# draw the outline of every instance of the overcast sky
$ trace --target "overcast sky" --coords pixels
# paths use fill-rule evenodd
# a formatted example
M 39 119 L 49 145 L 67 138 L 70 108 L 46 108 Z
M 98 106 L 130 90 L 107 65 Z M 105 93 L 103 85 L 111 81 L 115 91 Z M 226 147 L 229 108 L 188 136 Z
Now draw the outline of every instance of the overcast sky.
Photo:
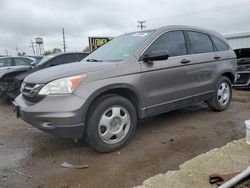
M 88 44 L 88 36 L 116 36 L 126 32 L 138 30 L 137 25 L 137 20 L 146 20 L 147 29 L 176 24 L 199 26 L 215 30 L 223 34 L 228 34 L 246 32 L 250 32 L 250 0 L 211 0 L 207 1 L 201 0 L 128 0 L 55 0 L 0 0 L 0 54 L 5 54 L 6 48 L 11 55 L 16 55 L 16 46 L 20 52 L 24 51 L 28 54 L 33 54 L 30 45 L 30 40 L 36 37 L 43 37 L 46 51 L 53 48 L 62 48 L 62 28 L 65 28 L 66 40 L 68 47 L 67 51 L 82 51 Z

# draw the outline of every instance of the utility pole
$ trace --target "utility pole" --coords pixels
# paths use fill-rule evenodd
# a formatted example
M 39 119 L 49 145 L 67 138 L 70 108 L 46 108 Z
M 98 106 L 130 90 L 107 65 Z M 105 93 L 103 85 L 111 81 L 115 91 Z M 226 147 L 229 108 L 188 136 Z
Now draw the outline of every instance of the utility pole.
M 139 20 L 137 21 L 139 25 L 138 24 L 138 29 L 139 27 L 142 31 L 146 26 L 142 24 L 144 24 L 147 22 L 144 20 Z
M 35 54 L 34 42 L 31 40 L 31 44 L 30 47 L 32 48 L 33 54 L 34 56 Z
M 66 48 L 65 39 L 64 27 L 62 30 L 63 34 L 63 48 L 64 52 L 66 52 Z
M 5 52 L 6 50 L 6 56 L 8 56 L 8 49 L 6 48 Z
M 19 47 L 16 47 L 17 57 L 19 53 L 18 48 Z

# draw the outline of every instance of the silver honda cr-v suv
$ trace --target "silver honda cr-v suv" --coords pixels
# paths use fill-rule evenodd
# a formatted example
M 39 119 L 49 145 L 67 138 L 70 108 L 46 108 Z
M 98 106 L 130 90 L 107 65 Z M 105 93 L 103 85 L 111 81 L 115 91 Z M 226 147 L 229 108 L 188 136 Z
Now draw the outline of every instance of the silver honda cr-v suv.
M 135 132 L 137 120 L 205 101 L 213 111 L 222 111 L 228 108 L 231 101 L 232 93 L 231 85 L 235 79 L 236 57 L 234 52 L 221 35 L 211 31 L 194 27 L 180 26 L 168 26 L 159 29 L 129 33 L 117 37 L 92 53 L 80 62 L 48 68 L 29 75 L 23 82 L 21 90 L 22 94 L 17 97 L 14 103 L 17 116 L 36 127 L 46 132 L 55 134 L 65 137 L 76 139 L 84 138 L 92 147 L 101 152 L 110 152 L 122 147 Z

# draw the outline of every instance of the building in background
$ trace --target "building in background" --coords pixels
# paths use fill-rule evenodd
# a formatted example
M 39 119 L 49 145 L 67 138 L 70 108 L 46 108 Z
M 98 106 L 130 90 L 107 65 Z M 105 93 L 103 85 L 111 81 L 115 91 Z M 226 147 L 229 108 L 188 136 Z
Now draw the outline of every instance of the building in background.
M 225 36 L 226 39 L 233 49 L 246 48 L 250 48 L 250 32 L 246 32 L 248 33 L 240 33 L 236 34 L 226 35 Z

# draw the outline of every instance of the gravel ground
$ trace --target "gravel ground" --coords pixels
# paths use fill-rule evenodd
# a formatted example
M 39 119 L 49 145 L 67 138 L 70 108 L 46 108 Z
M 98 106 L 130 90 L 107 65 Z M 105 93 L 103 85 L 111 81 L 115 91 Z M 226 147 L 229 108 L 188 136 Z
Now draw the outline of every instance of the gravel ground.
M 230 107 L 227 111 L 218 113 L 210 111 L 206 105 L 202 104 L 160 115 L 140 122 L 135 135 L 125 147 L 116 152 L 105 154 L 98 153 L 86 145 L 76 144 L 72 140 L 57 137 L 44 133 L 16 118 L 12 112 L 11 105 L 5 101 L 0 101 L 0 187 L 7 187 L 11 188 L 16 187 L 37 187 L 41 188 L 46 187 L 109 187 L 132 187 L 140 184 L 146 179 L 159 173 L 164 173 L 170 170 L 176 170 L 180 165 L 198 155 L 206 152 L 214 148 L 220 147 L 234 140 L 237 140 L 245 136 L 244 125 L 244 120 L 249 118 L 250 106 L 250 91 L 234 91 L 234 98 Z M 78 170 L 61 168 L 61 163 L 66 162 L 78 165 L 88 164 L 90 168 Z M 16 171 L 33 176 L 28 178 L 15 172 Z
M 175 171 L 169 171 L 165 174 L 160 174 L 152 177 L 142 183 L 144 184 L 135 188 L 164 188 L 168 187 L 175 188 L 204 188 L 214 188 L 218 186 L 216 184 L 212 185 L 209 182 L 209 175 L 216 173 L 223 175 L 224 174 L 236 173 L 244 171 L 248 167 L 250 163 L 250 146 L 246 143 L 245 139 L 240 139 L 240 140 L 232 142 L 221 148 L 217 148 L 210 151 L 204 154 L 198 156 L 188 161 L 181 165 L 179 170 Z M 248 178 L 238 183 L 234 188 L 250 188 L 250 176 Z

